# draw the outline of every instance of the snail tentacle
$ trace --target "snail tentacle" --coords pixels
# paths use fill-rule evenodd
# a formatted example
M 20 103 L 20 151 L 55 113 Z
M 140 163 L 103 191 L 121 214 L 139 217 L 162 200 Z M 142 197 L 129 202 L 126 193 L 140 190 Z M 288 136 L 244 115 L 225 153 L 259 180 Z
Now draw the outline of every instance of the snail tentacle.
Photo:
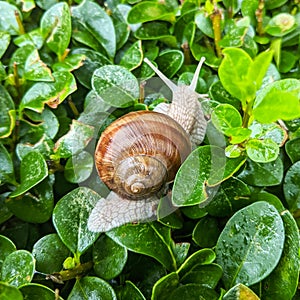
M 133 223 L 142 221 L 145 222 L 153 220 L 156 218 L 156 211 L 159 199 L 155 196 L 142 200 L 135 201 L 122 198 L 114 192 L 110 192 L 107 198 L 101 198 L 93 209 L 89 217 L 88 222 L 88 227 L 90 231 L 97 232 L 105 232 L 110 230 L 116 227 L 129 223 Z

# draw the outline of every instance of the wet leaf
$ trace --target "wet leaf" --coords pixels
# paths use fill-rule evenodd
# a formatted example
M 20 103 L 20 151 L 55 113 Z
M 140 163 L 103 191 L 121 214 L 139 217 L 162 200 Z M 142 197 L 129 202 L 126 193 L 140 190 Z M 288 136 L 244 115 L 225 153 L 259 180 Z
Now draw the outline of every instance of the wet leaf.
M 121 66 L 125 67 L 130 71 L 136 68 L 141 65 L 143 58 L 142 45 L 141 41 L 136 41 L 138 42 L 133 43 L 129 49 L 125 52 L 121 59 L 120 64 Z
M 97 241 L 94 246 L 93 250 L 93 254 L 94 270 L 97 275 L 102 278 L 106 280 L 112 279 L 119 275 L 124 267 L 127 261 L 127 249 L 113 241 L 112 239 L 105 235 L 102 235 Z
M 82 278 L 78 280 L 77 280 L 71 292 L 68 297 L 68 300 L 84 299 L 85 298 L 91 299 L 92 297 L 96 299 L 109 300 L 117 300 L 117 298 L 113 289 L 107 282 L 97 277 L 86 276 Z
M 131 299 L 140 300 L 144 300 L 146 299 L 141 292 L 132 282 L 127 280 L 124 285 L 117 290 L 117 293 L 118 299 L 122 300 Z
M 137 79 L 125 68 L 118 66 L 108 65 L 95 70 L 92 77 L 92 87 L 101 98 L 107 103 L 112 106 L 117 107 L 127 107 L 133 105 L 136 100 L 139 96 L 139 87 Z
M 59 58 L 63 55 L 69 44 L 71 36 L 71 18 L 70 11 L 69 7 L 66 2 L 62 2 L 54 5 L 45 12 L 42 17 L 41 22 L 41 31 L 47 45 L 51 50 L 57 54 Z
M 197 284 L 190 283 L 185 285 L 180 286 L 171 293 L 168 299 L 170 300 L 173 299 L 182 299 L 191 300 L 199 298 L 199 295 L 201 295 L 201 298 L 207 300 L 216 300 L 220 297 L 219 296 L 214 290 L 210 288 L 205 285 Z
M 12 241 L 8 238 L 2 235 L 0 235 L 0 278 L 2 278 L 1 275 L 1 271 L 3 263 L 6 257 L 12 253 L 16 251 L 16 247 Z
M 289 140 L 285 145 L 285 149 L 287 153 L 293 164 L 294 163 L 299 160 L 300 160 L 300 151 L 299 153 L 300 145 L 300 137 L 292 140 Z
M 279 154 L 279 147 L 277 143 L 276 143 L 271 139 L 266 139 L 262 140 L 258 139 L 251 139 L 247 142 L 246 146 L 246 150 L 248 157 L 252 160 L 256 162 L 263 163 L 267 163 L 276 160 Z
M 12 159 L 7 150 L 2 144 L 1 142 L 0 145 L 0 185 L 4 184 L 2 183 L 13 182 L 14 180 L 14 169 Z
M 234 286 L 224 295 L 223 299 L 226 300 L 259 300 L 259 297 L 249 288 L 243 284 L 239 283 L 238 284 Z
M 179 277 L 177 273 L 176 272 L 172 272 L 161 278 L 157 281 L 153 287 L 151 300 L 165 300 L 169 299 L 169 295 L 174 291 L 174 289 L 178 287 L 179 283 Z
M 284 242 L 284 226 L 281 218 L 275 207 L 263 201 L 259 201 L 248 206 L 240 210 L 232 216 L 219 237 L 216 248 L 216 262 L 222 267 L 224 272 L 222 279 L 227 289 L 238 283 L 242 283 L 249 286 L 258 282 L 267 277 L 275 268 L 282 254 Z
M 22 293 L 24 298 L 24 300 L 28 299 L 33 300 L 38 300 L 42 298 L 44 300 L 53 300 L 54 298 L 58 300 L 63 300 L 63 298 L 59 296 L 58 298 L 56 294 L 53 290 L 52 290 L 44 285 L 35 283 L 32 283 L 21 286 L 19 289 Z
M 38 152 L 32 151 L 25 156 L 21 162 L 20 171 L 20 176 L 21 184 L 10 194 L 10 198 L 14 198 L 23 194 L 28 191 L 39 183 L 43 180 L 48 176 L 48 170 L 46 162 L 42 155 Z
M 2 281 L 3 281 L 17 287 L 27 283 L 30 283 L 33 277 L 35 268 L 35 262 L 33 257 L 29 251 L 23 250 L 17 250 L 8 255 L 4 261 L 2 267 Z
M 53 233 L 53 234 L 46 235 L 37 241 L 34 245 L 32 250 L 32 254 L 36 261 L 36 270 L 43 273 L 48 274 L 52 274 L 52 273 L 61 271 L 63 267 L 63 263 L 68 256 L 69 256 L 70 252 L 66 246 L 62 242 L 58 235 Z
M 182 66 L 184 59 L 182 52 L 177 50 L 167 50 L 159 54 L 156 60 L 157 64 L 159 68 L 168 78 L 172 78 Z
M 0 29 L 1 31 L 9 33 L 11 35 L 18 35 L 22 32 L 17 21 L 17 19 L 16 15 L 17 13 L 22 21 L 22 15 L 18 8 L 15 6 L 5 1 L 1 1 L 0 4 Z
M 0 58 L 1 58 L 7 49 L 10 43 L 10 35 L 8 33 L 4 32 L 0 32 Z
M 63 242 L 73 254 L 81 255 L 83 253 L 95 242 L 99 235 L 99 233 L 89 232 L 87 225 L 87 221 L 92 209 L 93 209 L 100 197 L 99 195 L 90 189 L 85 187 L 80 187 L 73 190 L 60 199 L 55 206 L 53 213 L 53 222 L 58 234 Z

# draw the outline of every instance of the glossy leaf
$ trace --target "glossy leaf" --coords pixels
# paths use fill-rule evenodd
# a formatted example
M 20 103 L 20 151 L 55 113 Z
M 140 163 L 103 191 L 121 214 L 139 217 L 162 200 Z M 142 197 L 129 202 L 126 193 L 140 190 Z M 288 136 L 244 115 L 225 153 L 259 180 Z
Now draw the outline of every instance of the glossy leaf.
M 126 68 L 131 71 L 141 65 L 143 58 L 142 45 L 141 41 L 136 41 L 138 42 L 133 43 L 129 49 L 125 52 L 121 59 L 120 64 L 122 66 Z
M 276 14 L 273 18 L 271 18 L 269 22 L 266 26 L 265 31 L 269 34 L 273 36 L 280 37 L 285 35 L 291 32 L 296 29 L 297 25 L 296 24 L 296 20 L 294 16 L 290 14 L 286 13 L 278 13 L 280 14 Z
M 10 194 L 10 198 L 14 198 L 23 194 L 39 183 L 46 178 L 48 174 L 48 170 L 46 162 L 42 155 L 38 152 L 33 151 L 28 153 L 21 162 L 20 170 L 20 174 L 21 184 Z
M 289 120 L 300 117 L 300 106 L 299 102 L 300 90 L 300 84 L 298 80 L 294 79 L 283 79 L 267 86 L 259 93 L 255 101 L 253 111 L 253 115 L 256 120 L 262 123 L 270 123 L 278 120 L 279 119 L 285 120 Z
M 23 250 L 17 250 L 8 255 L 4 261 L 2 267 L 2 281 L 9 283 L 11 285 L 19 287 L 24 284 L 31 282 L 34 274 L 35 266 L 35 262 L 33 257 L 29 251 Z
M 7 49 L 10 43 L 10 35 L 8 33 L 4 32 L 0 32 L 0 58 L 1 58 Z
M 127 249 L 113 241 L 112 239 L 105 235 L 102 235 L 97 241 L 94 246 L 93 250 L 93 254 L 94 270 L 97 275 L 105 280 L 109 280 L 114 278 L 120 274 L 126 263 L 127 259 Z
M 70 182 L 75 183 L 83 182 L 85 180 L 91 175 L 93 168 L 94 164 L 94 160 L 90 153 L 85 151 L 83 151 L 69 158 L 65 166 L 64 173 L 65 178 Z
M 112 20 L 106 13 L 103 8 L 98 5 L 98 4 L 88 0 L 89 1 L 84 1 L 79 5 L 72 8 L 72 17 L 84 27 L 90 35 L 94 37 L 102 46 L 105 50 L 108 56 L 112 58 L 115 54 L 116 50 L 116 40 L 115 31 Z
M 3 282 L 0 282 L 0 295 L 1 299 L 6 300 L 12 300 L 10 299 L 18 300 L 22 300 L 24 299 L 21 292 L 20 293 L 19 289 L 14 286 L 7 284 Z
M 170 229 L 161 225 L 154 223 L 147 223 L 143 224 L 139 224 L 135 225 L 130 224 L 123 226 L 110 230 L 107 234 L 111 239 L 125 247 L 129 250 L 135 252 L 147 255 L 154 258 L 167 268 L 169 270 L 174 270 L 176 267 L 176 263 L 174 255 L 173 255 L 170 243 Z
M 1 85 L 0 86 L 0 117 L 1 121 L 0 126 L 0 138 L 4 138 L 9 136 L 11 133 L 15 125 L 16 116 L 14 103 L 10 95 L 5 88 Z
M 201 298 L 207 300 L 216 300 L 220 297 L 219 296 L 214 290 L 210 288 L 205 285 L 196 284 L 190 283 L 192 284 L 188 284 L 180 286 L 171 293 L 168 299 L 183 299 L 190 300 L 199 298 L 199 295 L 201 295 Z
M 68 300 L 85 299 L 83 298 L 91 299 L 91 298 L 107 300 L 117 300 L 116 294 L 115 293 L 112 287 L 105 281 L 97 277 L 86 276 L 82 278 L 77 280 L 71 292 L 68 297 Z
M 7 150 L 2 144 L 1 142 L 0 145 L 0 185 L 4 184 L 2 183 L 13 182 L 14 180 L 14 169 L 12 159 Z
M 152 295 L 151 300 L 165 300 L 169 299 L 169 295 L 178 287 L 179 283 L 179 277 L 177 273 L 176 272 L 172 272 L 161 278 L 157 281 L 153 287 Z
M 140 300 L 144 300 L 146 299 L 138 288 L 130 281 L 126 281 L 124 285 L 117 291 L 117 298 L 121 300 L 131 299 Z
M 43 223 L 49 220 L 51 216 L 54 205 L 53 184 L 54 178 L 52 175 L 51 178 L 48 177 L 38 184 L 36 185 L 20 199 L 21 198 L 11 198 L 6 202 L 7 206 L 12 213 L 16 216 L 22 220 L 33 223 Z
M 44 38 L 48 47 L 55 53 L 60 57 L 63 55 L 69 44 L 71 36 L 71 17 L 69 7 L 66 2 L 62 2 L 54 5 L 45 12 L 41 20 L 41 31 Z
M 282 254 L 284 242 L 284 226 L 281 218 L 275 207 L 263 201 L 259 201 L 248 206 L 240 210 L 232 216 L 219 237 L 216 248 L 216 262 L 222 267 L 224 272 L 222 279 L 227 289 L 238 283 L 242 283 L 246 285 L 251 285 L 256 283 L 267 277 L 275 268 Z
M 260 163 L 249 160 L 246 161 L 245 169 L 237 177 L 245 182 L 245 183 L 256 186 L 271 186 L 280 184 L 283 177 L 283 164 L 281 159 L 277 158 L 275 161 L 267 163 Z
M 94 129 L 92 126 L 86 125 L 78 121 L 73 120 L 70 130 L 56 142 L 54 150 L 56 157 L 67 158 L 73 155 L 77 154 L 85 148 L 92 138 L 94 133 Z
M 54 298 L 58 300 L 63 300 L 63 298 L 59 296 L 58 298 L 56 294 L 52 289 L 51 289 L 45 286 L 45 285 L 35 283 L 31 283 L 21 286 L 19 289 L 23 295 L 24 299 L 25 300 L 37 300 L 41 299 L 46 300 L 53 300 Z
M 26 33 L 19 36 L 14 39 L 14 43 L 19 47 L 23 47 L 27 45 L 33 46 L 33 47 L 37 49 L 41 49 L 44 43 L 44 39 L 41 32 L 40 28 L 38 28 Z
M 2 194 L 0 194 L 0 224 L 4 223 L 5 222 L 10 219 L 13 215 L 11 211 L 8 208 L 6 204 L 6 200 L 9 194 L 9 192 Z
M 300 241 L 298 228 L 294 218 L 289 211 L 285 210 L 281 215 L 284 225 L 285 231 L 285 240 L 283 252 L 280 260 L 274 271 L 262 282 L 263 289 L 261 298 L 268 300 L 275 299 L 281 300 L 292 299 L 295 294 L 297 288 L 298 282 L 298 275 L 300 267 L 299 249 Z
M 92 87 L 101 98 L 107 103 L 112 106 L 117 107 L 127 107 L 133 104 L 139 96 L 139 86 L 137 80 L 126 68 L 118 66 L 110 66 L 108 65 L 95 70 L 92 77 Z
M 35 243 L 32 250 L 32 254 L 36 261 L 36 270 L 43 273 L 48 274 L 52 274 L 52 273 L 61 271 L 63 267 L 63 263 L 70 253 L 68 249 L 61 240 L 58 235 L 53 233 L 54 234 L 45 235 Z
M 8 238 L 4 236 L 0 235 L 0 278 L 2 278 L 1 275 L 1 271 L 3 263 L 6 257 L 10 254 L 16 251 L 16 247 L 12 241 Z
M 159 68 L 168 78 L 172 78 L 182 66 L 184 59 L 184 57 L 181 51 L 175 50 L 168 50 L 163 52 L 157 57 L 156 61 Z
M 278 157 L 279 153 L 279 147 L 277 143 L 276 143 L 271 139 L 259 140 L 261 139 L 252 139 L 247 142 L 246 146 L 246 150 L 248 157 L 252 160 L 256 162 L 262 163 L 266 163 L 274 161 Z
M 202 146 L 193 151 L 181 166 L 175 178 L 172 196 L 172 202 L 177 206 L 188 206 L 198 204 L 204 201 L 208 198 L 206 186 L 214 186 L 229 178 L 244 164 L 245 160 L 243 157 L 228 159 L 225 156 L 224 150 L 215 146 Z
M 292 162 L 293 163 L 294 163 L 299 160 L 300 160 L 300 151 L 299 153 L 300 145 L 300 138 L 295 138 L 297 139 L 289 140 L 285 145 L 285 149 L 288 155 Z
M 288 206 L 291 211 L 294 211 L 300 208 L 300 171 L 299 173 L 300 167 L 300 161 L 298 161 L 290 167 L 287 172 L 284 179 L 283 189 L 284 193 L 285 199 L 287 202 Z
M 238 284 L 234 286 L 224 295 L 223 299 L 226 300 L 259 300 L 259 297 L 249 288 L 243 284 L 239 283 Z
M 26 108 L 38 112 L 42 113 L 45 103 L 52 108 L 56 108 L 66 97 L 77 89 L 75 79 L 71 73 L 63 71 L 51 73 L 55 80 L 53 83 L 39 82 L 35 84 L 29 89 L 27 91 L 23 97 L 20 105 L 20 109 L 23 110 Z
M 70 250 L 74 254 L 80 255 L 83 253 L 95 242 L 99 235 L 99 233 L 90 232 L 87 227 L 87 221 L 92 209 L 93 209 L 100 197 L 99 195 L 90 189 L 85 187 L 80 187 L 73 190 L 60 199 L 55 206 L 53 213 L 53 222 L 58 234 L 63 242 Z
M 18 8 L 15 6 L 5 1 L 1 1 L 0 4 L 0 29 L 1 31 L 9 33 L 11 35 L 19 35 L 21 32 L 16 16 L 16 12 L 18 14 L 21 20 L 22 20 L 22 15 Z

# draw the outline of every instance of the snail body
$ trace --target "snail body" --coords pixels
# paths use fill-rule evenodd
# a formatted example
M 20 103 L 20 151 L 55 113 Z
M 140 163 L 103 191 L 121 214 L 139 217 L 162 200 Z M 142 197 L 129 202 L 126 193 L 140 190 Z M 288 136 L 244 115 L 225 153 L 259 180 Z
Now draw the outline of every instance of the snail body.
M 97 144 L 95 152 L 95 165 L 101 179 L 109 188 L 112 192 L 105 198 L 101 198 L 93 209 L 88 221 L 88 226 L 91 231 L 103 232 L 126 223 L 151 220 L 156 216 L 156 212 L 160 197 L 164 194 L 169 183 L 173 181 L 180 166 L 192 150 L 192 145 L 201 143 L 205 134 L 206 124 L 201 107 L 198 94 L 194 91 L 202 63 L 200 61 L 190 87 L 182 86 L 178 87 L 161 73 L 153 64 L 145 59 L 150 66 L 173 91 L 173 99 L 171 104 L 164 103 L 157 106 L 155 111 L 145 111 L 131 112 L 115 121 L 104 130 Z

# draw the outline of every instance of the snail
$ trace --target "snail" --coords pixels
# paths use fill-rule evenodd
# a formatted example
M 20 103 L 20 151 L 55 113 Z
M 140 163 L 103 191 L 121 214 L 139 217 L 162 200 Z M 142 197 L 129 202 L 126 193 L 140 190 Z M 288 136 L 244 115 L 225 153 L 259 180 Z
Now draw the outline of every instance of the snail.
M 160 197 L 166 193 L 168 184 L 172 182 L 180 166 L 192 150 L 193 145 L 201 143 L 204 137 L 206 128 L 206 122 L 198 98 L 204 96 L 195 92 L 196 84 L 204 59 L 200 60 L 190 86 L 177 86 L 156 68 L 149 60 L 145 59 L 147 63 L 173 92 L 173 98 L 170 104 L 163 103 L 158 105 L 154 111 L 137 111 L 128 113 L 115 121 L 104 130 L 98 142 L 95 152 L 95 165 L 101 179 L 111 191 L 106 198 L 101 198 L 93 209 L 88 220 L 88 227 L 90 231 L 99 232 L 104 232 L 128 223 L 153 220 L 155 218 Z

